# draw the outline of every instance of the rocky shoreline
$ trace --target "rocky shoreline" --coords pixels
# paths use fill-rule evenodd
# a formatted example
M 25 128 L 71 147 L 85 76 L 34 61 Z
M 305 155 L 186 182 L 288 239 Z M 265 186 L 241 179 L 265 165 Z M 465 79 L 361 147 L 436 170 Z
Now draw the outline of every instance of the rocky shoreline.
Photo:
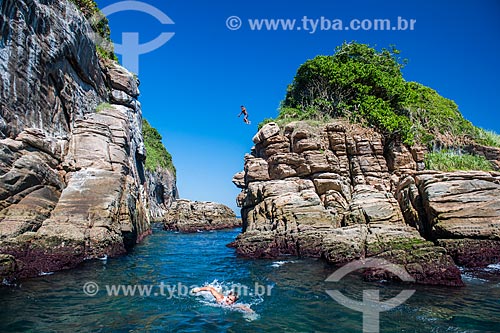
M 2 55 L 0 59 L 1 78 L 0 87 L 0 281 L 37 276 L 41 274 L 74 267 L 85 260 L 123 254 L 152 232 L 150 220 L 163 212 L 176 196 L 175 177 L 161 169 L 145 172 L 144 162 L 147 158 L 142 131 L 142 112 L 137 77 L 115 62 L 98 56 L 91 26 L 78 8 L 71 1 L 50 1 L 50 5 L 37 0 L 5 0 L 1 7 Z
M 241 227 L 241 219 L 238 219 L 233 211 L 228 207 L 224 205 L 212 202 L 206 202 L 192 201 L 183 199 L 179 199 L 174 202 L 165 216 L 163 224 L 165 230 L 185 232 L 186 233 L 202 231 L 217 230 Z
M 293 122 L 282 129 L 275 123 L 266 124 L 255 136 L 252 154 L 245 156 L 245 169 L 233 177 L 233 183 L 243 190 L 236 200 L 242 209 L 243 231 L 232 245 L 240 255 L 256 258 L 270 258 L 282 255 L 292 255 L 324 258 L 332 264 L 342 264 L 353 260 L 371 257 L 383 258 L 402 266 L 414 277 L 417 283 L 456 286 L 463 285 L 457 264 L 472 267 L 483 266 L 500 261 L 498 254 L 500 242 L 500 174 L 495 172 L 463 172 L 443 173 L 423 170 L 423 148 L 409 148 L 397 142 L 387 142 L 383 136 L 372 130 L 338 120 L 329 124 L 312 126 L 305 122 Z
M 254 258 L 271 258 L 288 255 L 323 258 L 334 265 L 371 257 L 382 258 L 400 265 L 420 283 L 453 286 L 463 286 L 458 266 L 479 267 L 500 262 L 500 172 L 440 172 L 424 170 L 424 147 L 409 147 L 396 140 L 390 140 L 374 130 L 338 119 L 329 124 L 291 123 L 281 128 L 275 123 L 266 124 L 254 137 L 252 153 L 245 156 L 244 170 L 233 177 L 233 183 L 242 190 L 237 200 L 242 212 L 242 221 L 226 205 L 178 199 L 175 170 L 167 165 L 146 169 L 147 154 L 142 129 L 143 120 L 138 78 L 117 63 L 98 55 L 91 26 L 80 10 L 71 1 L 5 0 L 0 7 L 2 40 L 0 95 L 0 280 L 10 281 L 74 267 L 86 260 L 123 254 L 151 233 L 151 221 L 162 221 L 165 229 L 184 232 L 242 227 L 243 231 L 232 244 L 238 254 Z M 473 144 L 464 149 L 485 157 L 499 170 L 500 149 Z M 366 278 L 395 279 L 386 272 L 369 271 Z

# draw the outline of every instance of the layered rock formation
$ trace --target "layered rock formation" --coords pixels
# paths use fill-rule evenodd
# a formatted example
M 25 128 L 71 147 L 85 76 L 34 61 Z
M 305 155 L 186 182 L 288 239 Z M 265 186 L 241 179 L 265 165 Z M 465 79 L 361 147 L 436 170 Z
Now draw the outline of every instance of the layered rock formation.
M 1 68 L 0 93 L 1 104 L 0 115 L 0 132 L 3 136 L 15 137 L 26 128 L 38 128 L 50 136 L 65 138 L 76 120 L 86 114 L 93 113 L 98 104 L 108 99 L 108 90 L 95 49 L 95 45 L 91 37 L 92 29 L 76 7 L 67 1 L 5 0 L 0 3 L 0 35 L 1 41 L 0 64 Z
M 457 260 L 463 242 L 455 239 L 466 237 L 468 244 L 490 249 L 481 253 L 491 263 L 497 256 L 497 245 L 500 216 L 500 203 L 497 195 L 499 175 L 483 173 L 478 174 L 468 173 L 442 174 L 423 171 L 424 150 L 417 148 L 410 149 L 396 142 L 387 142 L 378 132 L 338 120 L 326 126 L 311 126 L 304 122 L 291 123 L 281 130 L 275 123 L 266 124 L 253 139 L 255 145 L 251 155 L 245 156 L 245 170 L 234 176 L 233 183 L 243 190 L 237 200 L 242 209 L 243 232 L 233 244 L 239 254 L 254 257 L 274 257 L 285 254 L 326 258 L 330 263 L 339 264 L 366 257 L 381 257 L 403 266 L 420 283 L 451 285 L 462 285 L 460 273 L 450 254 Z
M 76 7 L 69 1 L 5 0 L 0 3 L 0 76 L 0 224 L 0 278 L 7 278 L 35 276 L 41 273 L 72 267 L 87 259 L 123 253 L 150 232 L 150 222 L 148 186 L 156 186 L 157 178 L 148 180 L 142 165 L 146 156 L 141 130 L 142 118 L 137 79 L 127 70 L 112 62 L 99 59 L 91 35 L 91 27 Z
M 241 226 L 241 220 L 236 218 L 235 213 L 228 207 L 218 203 L 193 201 L 183 199 L 176 200 L 170 208 L 168 212 L 164 217 L 164 229 L 185 232 L 194 232 L 206 230 L 216 230 L 229 228 L 233 228 Z
M 425 172 L 403 179 L 400 183 L 396 192 L 407 222 L 419 229 L 424 236 L 440 246 L 446 248 L 457 264 L 469 267 L 483 267 L 489 264 L 500 262 L 500 173 L 471 172 L 437 173 Z

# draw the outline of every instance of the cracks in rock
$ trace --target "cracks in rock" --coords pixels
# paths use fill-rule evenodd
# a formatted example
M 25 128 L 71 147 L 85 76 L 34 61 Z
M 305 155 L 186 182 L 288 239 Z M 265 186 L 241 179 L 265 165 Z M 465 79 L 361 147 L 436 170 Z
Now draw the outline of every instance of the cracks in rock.
M 419 185 L 415 176 L 408 176 L 407 178 L 401 177 L 402 181 L 400 183 L 401 188 L 398 187 L 395 191 L 397 195 L 396 198 L 402 213 L 402 219 L 406 225 L 416 229 L 425 240 L 436 243 L 437 239 L 436 237 L 432 237 L 432 233 L 433 225 L 431 225 L 432 216 L 436 214 L 431 213 L 430 206 L 423 204 L 430 201 L 424 199 L 426 189 Z M 412 183 L 405 180 L 410 178 L 414 181 Z M 415 188 L 418 194 L 416 194 L 412 188 Z M 416 214 L 416 217 L 413 212 L 413 210 Z
M 409 198 L 409 204 L 413 206 L 413 201 L 415 201 L 416 207 L 414 207 L 417 213 L 419 221 L 421 225 L 423 230 L 419 231 L 420 234 L 424 239 L 435 242 L 436 241 L 432 239 L 431 234 L 432 227 L 428 218 L 428 212 L 429 208 L 425 207 L 423 199 L 425 196 L 424 190 L 418 185 L 414 177 L 415 182 L 415 186 L 418 191 L 418 197 L 413 199 Z M 408 224 L 404 216 L 403 216 L 406 224 Z
M 491 190 L 495 190 L 498 188 L 496 187 L 483 187 L 485 188 L 480 188 L 472 189 L 459 193 L 455 193 L 443 194 L 441 195 L 439 200 L 433 200 L 436 202 L 464 202 L 464 200 L 452 200 L 447 198 L 453 198 L 453 197 L 466 195 L 476 193 L 486 192 Z
M 91 79 L 86 76 L 84 71 L 83 70 L 80 66 L 78 61 L 73 57 L 75 56 L 66 56 L 66 59 L 75 73 L 82 82 L 87 84 L 91 86 L 97 93 L 99 90 L 95 83 Z
M 368 222 L 366 225 L 366 233 L 362 226 L 361 227 L 361 242 L 362 242 L 361 246 L 362 250 L 360 254 L 360 259 L 362 259 L 366 258 L 368 251 L 368 235 L 373 233 L 370 228 Z
M 346 153 L 349 165 L 349 176 L 351 183 L 351 189 L 352 193 L 355 185 L 354 173 L 353 164 L 353 159 L 354 155 L 349 152 L 349 149 L 347 149 L 347 133 L 344 133 L 344 141 L 346 144 Z
M 64 118 L 66 122 L 66 129 L 68 130 L 73 128 L 74 123 L 74 119 L 72 119 L 72 116 L 63 100 L 61 92 L 62 90 L 61 85 L 56 79 L 53 72 L 48 74 L 49 85 L 54 88 L 54 95 L 56 102 L 55 108 L 56 112 L 52 115 L 51 119 L 52 123 L 54 123 L 58 114 L 59 114 L 57 104 L 61 103 L 60 104 Z
M 383 156 L 386 162 L 389 171 L 391 174 L 394 170 L 393 165 L 393 163 L 391 163 L 392 157 L 389 155 L 390 153 L 394 148 L 395 143 L 391 140 L 389 140 L 386 142 L 387 139 L 383 138 L 383 148 L 384 146 Z
M 296 250 L 296 254 L 298 257 L 302 257 L 301 253 L 301 249 L 299 239 L 297 238 L 294 243 L 294 246 Z M 321 253 L 322 256 L 325 254 Z
M 5 217 L 4 212 L 10 208 L 11 207 L 17 205 L 20 201 L 33 192 L 40 189 L 44 187 L 44 185 L 35 185 L 37 186 L 30 187 L 19 192 L 12 193 L 8 193 L 9 195 L 8 199 L 6 200 L 2 200 L 1 205 L 4 207 L 1 207 L 0 214 L 0 223 Z

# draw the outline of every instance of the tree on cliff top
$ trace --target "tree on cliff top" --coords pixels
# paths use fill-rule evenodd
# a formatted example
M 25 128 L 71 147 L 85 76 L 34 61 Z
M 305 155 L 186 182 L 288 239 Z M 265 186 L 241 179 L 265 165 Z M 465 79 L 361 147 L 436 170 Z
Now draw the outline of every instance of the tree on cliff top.
M 404 80 L 401 70 L 406 62 L 399 58 L 399 51 L 394 48 L 378 51 L 368 45 L 353 42 L 344 44 L 336 48 L 335 54 L 331 56 L 319 56 L 302 64 L 299 68 L 293 82 L 288 88 L 286 96 L 281 105 L 278 120 L 297 120 L 345 117 L 354 122 L 374 127 L 388 137 L 398 137 L 408 144 L 419 142 L 429 144 L 435 140 L 441 141 L 448 136 L 463 142 L 472 139 L 479 143 L 486 144 L 482 130 L 475 127 L 462 116 L 454 102 L 441 96 L 434 90 L 417 83 Z
M 143 119 L 142 130 L 146 152 L 146 157 L 145 166 L 147 170 L 154 172 L 160 168 L 164 168 L 172 171 L 175 177 L 176 170 L 173 164 L 172 158 L 171 154 L 167 151 L 162 142 L 162 137 L 156 129 L 152 127 L 147 120 Z

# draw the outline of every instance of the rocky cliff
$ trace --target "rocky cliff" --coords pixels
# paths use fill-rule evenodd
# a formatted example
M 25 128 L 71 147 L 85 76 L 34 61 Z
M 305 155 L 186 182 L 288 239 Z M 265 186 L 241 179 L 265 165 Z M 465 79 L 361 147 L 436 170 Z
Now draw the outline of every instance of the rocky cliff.
M 176 183 L 176 177 L 170 169 L 158 167 L 155 171 L 146 170 L 147 187 L 149 200 L 149 211 L 152 222 L 163 222 L 165 216 L 171 207 L 179 197 L 179 194 Z
M 162 137 L 158 131 L 154 128 L 144 119 L 143 122 L 143 130 L 142 130 L 146 152 L 148 157 L 145 164 L 145 168 L 149 201 L 149 210 L 152 220 L 160 222 L 163 221 L 163 217 L 166 213 L 174 201 L 179 198 L 179 193 L 176 184 L 176 171 L 172 161 L 172 157 L 165 148 L 162 142 Z
M 96 52 L 90 25 L 76 6 L 69 1 L 41 0 L 3 0 L 0 6 L 0 134 L 0 278 L 37 276 L 41 273 L 73 267 L 84 260 L 121 254 L 150 232 L 150 201 L 168 201 L 167 195 L 157 196 L 153 190 L 163 182 L 161 171 L 154 176 L 145 173 L 144 166 L 146 155 L 142 133 L 142 116 L 137 79 L 125 69 L 112 61 L 100 59 Z M 166 184 L 175 184 L 171 177 Z
M 305 122 L 294 122 L 281 129 L 275 122 L 265 125 L 253 139 L 255 145 L 251 153 L 245 157 L 244 171 L 234 176 L 233 183 L 242 190 L 237 200 L 242 209 L 243 231 L 233 244 L 239 254 L 252 257 L 274 257 L 286 254 L 324 258 L 333 264 L 342 264 L 352 260 L 369 257 L 380 257 L 401 265 L 420 283 L 458 286 L 463 284 L 456 264 L 476 266 L 500 261 L 500 173 L 468 172 L 444 173 L 424 171 L 424 152 L 420 147 L 410 148 L 397 142 L 388 140 L 374 130 L 338 120 L 327 125 L 310 125 Z M 381 278 L 380 272 L 369 272 L 372 278 Z
M 164 228 L 168 230 L 186 232 L 194 232 L 206 230 L 214 230 L 241 227 L 241 220 L 236 218 L 235 213 L 228 207 L 218 203 L 193 201 L 182 199 L 176 200 L 170 208 L 168 212 L 164 217 Z

